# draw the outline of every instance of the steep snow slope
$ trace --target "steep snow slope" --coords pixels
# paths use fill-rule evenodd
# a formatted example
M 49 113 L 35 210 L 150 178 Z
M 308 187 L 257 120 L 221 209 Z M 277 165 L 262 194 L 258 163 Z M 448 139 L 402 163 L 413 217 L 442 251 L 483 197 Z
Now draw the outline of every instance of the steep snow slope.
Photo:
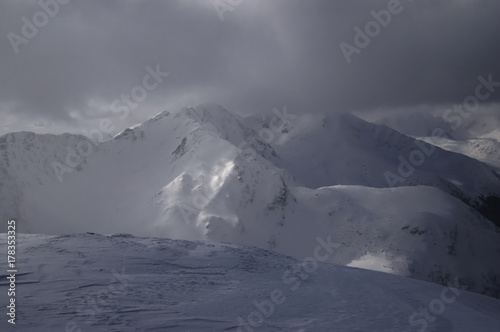
M 235 157 L 245 160 L 239 149 L 228 141 L 228 132 L 220 132 L 213 124 L 202 119 L 203 109 L 197 111 L 190 109 L 172 115 L 166 112 L 139 126 L 126 130 L 113 139 L 91 148 L 91 154 L 79 159 L 73 157 L 79 142 L 83 150 L 88 146 L 82 137 L 69 135 L 56 137 L 26 133 L 9 134 L 1 138 L 4 144 L 0 147 L 4 157 L 0 165 L 5 181 L 2 204 L 2 211 L 6 211 L 6 217 L 21 219 L 21 230 L 40 232 L 63 232 L 75 226 L 86 230 L 97 223 L 101 230 L 112 231 L 121 217 L 138 218 L 132 224 L 136 227 L 135 232 L 141 232 L 142 222 L 150 219 L 151 204 L 155 195 L 161 193 L 164 187 L 176 179 L 189 174 L 199 180 L 206 178 L 212 180 L 219 176 L 222 168 L 232 163 Z M 260 160 L 256 168 L 270 168 L 272 160 L 272 148 L 255 134 L 239 131 L 230 138 L 246 142 L 256 151 L 251 156 Z M 54 163 L 61 164 L 64 169 L 68 169 L 67 156 L 71 162 L 71 172 L 64 172 L 59 176 L 63 181 L 59 182 L 53 167 Z M 18 203 L 14 208 L 22 212 L 16 213 L 5 202 L 10 199 L 16 191 L 22 192 L 15 196 Z M 33 225 L 23 225 L 28 220 L 39 220 Z M 218 187 L 216 182 L 207 183 L 206 190 L 211 186 Z M 216 108 L 220 118 L 226 111 Z M 73 219 L 72 225 L 67 224 L 68 216 Z M 226 119 L 221 118 L 221 123 L 227 123 Z M 262 154 L 266 159 L 257 154 Z
M 302 258 L 311 254 L 319 235 L 330 235 L 332 240 L 339 243 L 339 251 L 329 257 L 330 262 L 379 270 L 441 283 L 457 278 L 461 287 L 493 296 L 500 296 L 500 267 L 496 264 L 500 243 L 499 231 L 462 202 L 436 189 L 421 186 L 379 189 L 352 185 L 383 186 L 383 172 L 397 162 L 397 153 L 410 152 L 415 140 L 384 127 L 374 126 L 351 116 L 323 119 L 303 117 L 271 146 L 243 119 L 215 105 L 206 105 L 172 114 L 165 112 L 88 150 L 82 137 L 67 135 L 61 137 L 23 133 L 10 134 L 3 137 L 1 168 L 3 172 L 1 210 L 6 218 L 17 218 L 20 230 L 33 233 L 60 234 L 76 232 L 123 233 L 193 240 L 209 240 L 254 245 Z M 456 169 L 450 160 L 430 160 L 417 171 L 412 181 L 416 184 L 428 182 L 446 190 L 452 180 L 457 193 L 474 197 L 498 190 L 497 179 L 488 167 L 472 159 L 437 149 L 435 155 L 445 154 L 464 166 L 464 170 Z M 54 163 L 69 164 L 73 171 L 60 174 L 61 183 L 53 170 Z M 320 167 L 313 162 L 319 151 L 331 151 L 331 155 L 319 156 Z M 74 150 L 82 150 L 87 157 L 75 158 Z
M 415 331 L 464 332 L 475 331 L 494 332 L 500 329 L 500 301 L 464 291 L 387 274 L 317 262 L 312 257 L 321 257 L 329 253 L 318 243 L 317 255 L 312 251 L 308 260 L 300 261 L 257 248 L 214 243 L 179 241 L 156 238 L 140 238 L 124 235 L 110 236 L 82 234 L 65 236 L 19 235 L 18 240 L 18 268 L 16 298 L 16 326 L 9 325 L 5 317 L 0 321 L 1 331 L 118 331 L 122 332 L 133 331 L 264 331 L 316 332 L 331 331 Z M 0 250 L 5 253 L 7 238 L 0 234 Z M 3 275 L 0 287 L 1 293 L 7 293 L 8 286 Z M 0 296 L 0 306 L 6 310 L 6 296 Z M 0 261 L 0 270 L 6 271 L 6 262 Z
M 340 116 L 302 116 L 294 121 L 294 127 L 274 146 L 277 153 L 281 158 L 280 167 L 288 170 L 302 183 L 311 188 L 337 184 L 370 186 L 378 188 L 423 185 L 436 187 L 456 197 L 477 210 L 500 226 L 500 205 L 488 203 L 492 200 L 497 200 L 500 196 L 500 177 L 493 169 L 474 159 L 457 153 L 453 153 L 404 135 L 386 126 L 369 123 L 348 113 Z M 422 157 L 415 157 L 415 153 Z
M 413 112 L 409 111 L 392 112 L 388 114 L 374 112 L 369 114 L 359 113 L 363 118 L 371 122 L 379 124 L 383 124 L 407 135 L 423 140 L 447 150 L 463 154 L 492 166 L 496 168 L 500 168 L 500 119 L 497 108 L 483 109 L 466 117 L 461 117 L 456 114 L 450 113 L 445 113 L 446 111 L 437 111 L 431 112 L 427 111 Z M 435 128 L 441 128 L 446 133 L 445 137 L 435 137 L 432 133 Z
M 61 135 L 39 135 L 29 132 L 19 132 L 0 136 L 0 216 L 1 220 L 14 219 L 21 220 L 25 223 L 29 223 L 30 218 L 26 214 L 28 210 L 26 205 L 31 201 L 23 195 L 29 194 L 34 190 L 56 183 L 57 179 L 51 165 L 52 160 L 64 161 L 68 153 L 66 149 L 75 150 L 79 143 L 86 139 L 82 136 L 65 134 Z M 26 229 L 30 229 L 31 225 L 26 225 Z M 53 202 L 56 207 L 57 202 Z
M 435 137 L 419 137 L 418 139 L 438 146 L 446 150 L 462 154 L 478 160 L 495 168 L 498 174 L 500 174 L 500 144 L 497 140 L 490 138 L 474 138 L 463 140 L 455 140 L 444 137 L 443 138 Z
M 340 244 L 337 252 L 329 260 L 338 264 L 364 267 L 436 282 L 443 284 L 457 277 L 463 287 L 496 297 L 500 296 L 498 289 L 500 282 L 500 269 L 494 258 L 500 253 L 500 244 L 498 246 L 499 230 L 482 218 L 474 211 L 453 198 L 434 188 L 422 187 L 387 189 L 372 189 L 350 186 L 324 188 L 314 191 L 307 189 L 300 189 L 296 196 L 298 201 L 306 200 L 305 205 L 310 209 L 297 209 L 295 216 L 307 220 L 308 216 L 314 216 L 318 221 L 317 234 L 331 234 L 332 241 Z M 311 233 L 315 231 L 313 225 L 309 225 Z

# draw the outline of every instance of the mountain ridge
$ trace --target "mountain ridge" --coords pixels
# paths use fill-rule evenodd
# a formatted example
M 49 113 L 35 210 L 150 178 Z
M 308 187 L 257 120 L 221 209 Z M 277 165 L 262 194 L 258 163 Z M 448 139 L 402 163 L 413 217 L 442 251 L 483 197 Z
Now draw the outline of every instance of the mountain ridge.
M 0 148 L 4 157 L 0 163 L 0 171 L 8 176 L 0 179 L 0 217 L 18 219 L 21 232 L 56 234 L 80 232 L 114 233 L 119 232 L 145 236 L 158 236 L 190 240 L 210 240 L 257 246 L 301 258 L 312 250 L 317 236 L 330 234 L 341 246 L 341 250 L 330 257 L 332 263 L 362 267 L 421 279 L 443 284 L 457 277 L 463 288 L 492 296 L 499 297 L 500 273 L 494 253 L 500 252 L 500 231 L 469 205 L 451 196 L 444 190 L 451 182 L 447 180 L 433 188 L 428 186 L 370 187 L 366 181 L 371 171 L 373 178 L 383 179 L 383 174 L 397 159 L 398 154 L 411 150 L 414 140 L 394 131 L 373 125 L 349 115 L 334 117 L 298 116 L 270 141 L 257 129 L 267 127 L 255 119 L 242 118 L 218 106 L 205 105 L 195 108 L 186 108 L 176 113 L 164 112 L 85 151 L 82 136 L 40 136 L 28 134 L 1 137 Z M 461 170 L 450 175 L 464 183 L 452 187 L 472 197 L 474 188 L 497 188 L 485 177 L 471 179 Z M 72 163 L 71 172 L 65 172 L 61 183 L 54 173 L 53 164 L 67 162 L 68 154 L 79 150 L 87 155 Z M 318 159 L 326 171 L 316 177 L 319 187 L 308 185 L 303 180 L 320 168 L 313 166 L 316 151 L 332 151 Z M 487 166 L 445 151 L 435 150 L 447 156 L 452 155 L 477 172 Z M 447 168 L 436 164 L 437 157 L 415 173 L 420 177 L 434 169 Z M 369 140 L 378 129 L 380 143 Z M 377 144 L 383 146 L 384 139 L 389 148 L 376 150 Z M 18 138 L 14 143 L 9 137 Z

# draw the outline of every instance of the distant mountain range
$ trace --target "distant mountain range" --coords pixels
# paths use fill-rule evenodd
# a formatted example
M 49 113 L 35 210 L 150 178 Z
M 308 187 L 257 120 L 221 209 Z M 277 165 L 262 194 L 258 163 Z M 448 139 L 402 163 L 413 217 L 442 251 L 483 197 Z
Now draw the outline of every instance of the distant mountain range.
M 439 139 L 426 135 L 403 134 L 405 125 L 395 125 L 400 131 L 391 128 L 383 118 L 370 122 L 351 114 L 335 115 L 302 115 L 287 117 L 282 114 L 243 118 L 217 105 L 207 104 L 170 113 L 166 111 L 99 144 L 79 135 L 40 135 L 24 132 L 6 134 L 0 137 L 0 219 L 17 219 L 20 231 L 29 233 L 58 234 L 92 232 L 107 234 L 120 233 L 190 240 L 209 240 L 256 246 L 300 258 L 313 255 L 319 236 L 327 240 L 326 247 L 331 251 L 327 261 L 342 265 L 367 268 L 439 283 L 457 282 L 461 288 L 500 298 L 500 178 L 495 167 L 496 140 L 483 144 L 484 136 L 447 149 L 447 143 L 455 139 L 446 134 Z M 427 133 L 432 133 L 434 122 L 422 120 Z M 481 159 L 488 150 L 491 163 Z

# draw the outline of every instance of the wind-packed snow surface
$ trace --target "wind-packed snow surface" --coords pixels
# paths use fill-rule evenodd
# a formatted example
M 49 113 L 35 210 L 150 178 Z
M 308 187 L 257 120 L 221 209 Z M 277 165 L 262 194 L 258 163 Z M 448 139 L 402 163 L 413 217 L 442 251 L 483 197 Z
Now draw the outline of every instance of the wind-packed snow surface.
M 460 288 L 500 298 L 500 230 L 495 225 L 498 206 L 493 204 L 500 195 L 500 178 L 492 168 L 478 160 L 428 144 L 384 126 L 370 123 L 352 115 L 302 115 L 292 119 L 242 118 L 216 105 L 203 105 L 173 113 L 165 112 L 102 143 L 93 145 L 86 138 L 76 135 L 36 135 L 32 133 L 11 133 L 0 138 L 0 219 L 16 219 L 20 231 L 27 233 L 58 234 L 93 232 L 105 234 L 121 233 L 177 239 L 221 241 L 264 248 L 301 259 L 310 256 L 317 244 L 317 236 L 328 237 L 339 246 L 326 260 L 331 263 L 364 268 L 445 284 L 453 282 Z M 406 159 L 419 148 L 426 159 L 407 174 L 400 175 L 401 158 Z M 388 181 L 388 172 L 398 176 L 397 180 Z
M 17 314 L 15 327 L 7 323 L 5 317 L 0 320 L 0 330 L 29 332 L 54 331 L 171 331 L 188 332 L 229 331 L 296 332 L 365 331 L 494 332 L 500 330 L 500 300 L 448 287 L 383 273 L 322 263 L 315 259 L 323 260 L 332 249 L 327 240 L 320 237 L 314 250 L 309 253 L 309 258 L 300 261 L 259 248 L 207 242 L 195 242 L 157 238 L 140 238 L 127 235 L 111 235 L 82 234 L 69 236 L 18 235 L 18 267 L 16 301 Z M 0 237 L 0 251 L 6 251 L 7 239 L 3 233 Z M 2 274 L 0 291 L 5 294 L 8 284 Z M 0 307 L 6 308 L 6 296 L 0 296 Z M 0 271 L 7 270 L 7 263 L 0 261 Z

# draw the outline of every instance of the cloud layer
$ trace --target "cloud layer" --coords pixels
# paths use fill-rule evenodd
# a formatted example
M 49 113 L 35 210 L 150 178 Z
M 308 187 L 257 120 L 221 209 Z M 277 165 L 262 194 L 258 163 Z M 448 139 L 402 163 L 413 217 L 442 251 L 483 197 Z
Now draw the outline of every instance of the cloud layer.
M 352 55 L 350 64 L 339 46 L 343 42 L 355 46 L 356 26 L 364 32 L 367 23 L 375 20 L 372 11 L 386 10 L 392 1 L 265 0 L 217 1 L 219 14 L 212 0 L 124 1 L 73 0 L 66 4 L 64 0 L 19 1 L 12 0 L 0 2 L 0 73 L 0 134 L 20 130 L 47 132 L 75 131 L 95 128 L 102 118 L 111 118 L 118 130 L 142 121 L 163 110 L 195 105 L 204 102 L 216 102 L 241 113 L 268 112 L 274 107 L 286 106 L 292 112 L 341 111 L 412 107 L 420 105 L 447 105 L 460 102 L 474 91 L 478 76 L 492 74 L 495 81 L 500 81 L 500 46 L 498 41 L 500 2 L 468 0 L 434 1 L 400 1 L 400 12 L 370 40 L 369 44 Z M 112 102 L 143 84 L 147 66 L 158 66 L 169 74 L 124 120 L 111 111 Z M 23 38 L 23 25 L 43 17 L 41 3 L 56 13 L 38 28 L 36 35 L 13 48 L 12 33 Z M 497 92 L 487 102 L 499 102 L 500 96 Z

